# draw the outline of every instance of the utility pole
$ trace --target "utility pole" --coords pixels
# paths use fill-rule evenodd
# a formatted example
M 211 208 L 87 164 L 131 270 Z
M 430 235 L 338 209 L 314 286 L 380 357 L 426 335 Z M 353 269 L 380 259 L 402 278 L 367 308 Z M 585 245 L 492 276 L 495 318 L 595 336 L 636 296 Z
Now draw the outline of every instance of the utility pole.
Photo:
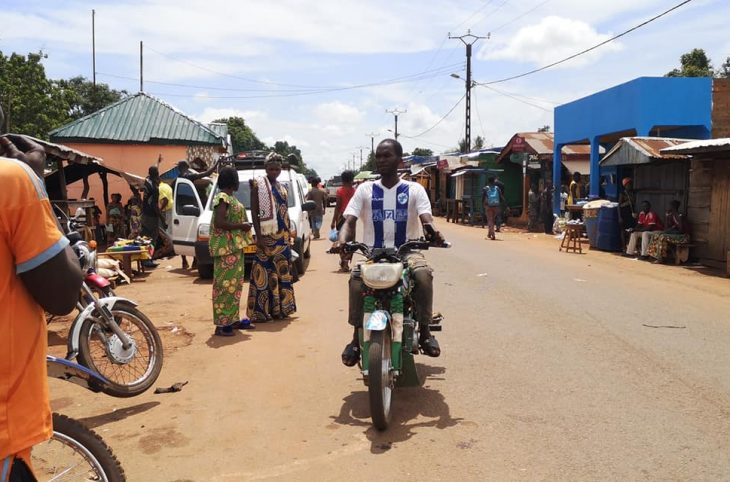
M 143 41 L 140 41 L 140 92 L 144 92 L 143 85 Z
M 96 76 L 95 41 L 95 11 L 96 10 L 92 9 L 92 71 L 93 69 L 92 76 L 93 88 L 96 89 Z
M 391 110 L 386 109 L 386 113 L 390 113 L 394 115 L 395 128 L 394 130 L 395 140 L 397 141 L 399 135 L 398 132 L 398 115 L 400 114 L 407 113 L 407 110 L 402 110 L 402 111 L 397 108 L 393 109 L 389 109 Z
M 370 138 L 371 142 L 371 154 L 375 155 L 374 154 L 374 137 L 379 134 L 376 132 L 372 132 L 365 135 Z
M 359 149 L 360 151 L 360 170 L 362 170 L 363 166 L 363 148 L 361 145 Z
M 466 47 L 466 58 L 467 60 L 466 69 L 466 123 L 465 134 L 466 152 L 470 152 L 471 148 L 471 127 L 470 123 L 471 111 L 471 95 L 470 93 L 472 85 L 471 70 L 472 45 L 481 39 L 489 39 L 489 34 L 485 37 L 477 36 L 472 34 L 468 29 L 467 34 L 459 36 L 451 36 L 449 32 L 449 39 L 459 39 Z

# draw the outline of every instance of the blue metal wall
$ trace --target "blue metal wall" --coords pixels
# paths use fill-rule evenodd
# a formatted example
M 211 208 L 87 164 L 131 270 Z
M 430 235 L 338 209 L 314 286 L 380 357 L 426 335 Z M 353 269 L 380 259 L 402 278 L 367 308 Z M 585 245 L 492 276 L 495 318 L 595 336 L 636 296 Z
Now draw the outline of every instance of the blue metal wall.
M 588 142 L 592 145 L 590 195 L 599 195 L 600 172 L 598 149 L 603 137 L 617 134 L 647 136 L 656 128 L 662 136 L 708 139 L 711 135 L 712 78 L 669 78 L 642 77 L 560 106 L 554 109 L 555 143 L 553 170 L 553 181 L 555 186 L 560 186 L 560 152 L 563 145 Z M 556 213 L 560 205 L 557 196 L 554 203 Z

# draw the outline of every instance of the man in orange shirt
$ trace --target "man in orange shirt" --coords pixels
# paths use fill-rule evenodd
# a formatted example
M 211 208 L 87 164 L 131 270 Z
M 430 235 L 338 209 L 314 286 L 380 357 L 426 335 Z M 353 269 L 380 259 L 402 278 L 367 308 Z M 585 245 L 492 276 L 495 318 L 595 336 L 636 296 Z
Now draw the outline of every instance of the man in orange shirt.
M 59 315 L 68 313 L 75 306 L 82 280 L 82 275 L 78 259 L 57 226 L 43 182 L 36 173 L 41 172 L 45 162 L 45 154 L 41 146 L 21 136 L 0 137 L 0 182 L 3 188 L 0 192 L 0 482 L 20 480 L 29 477 L 30 453 L 32 446 L 49 438 L 52 432 L 45 357 L 47 349 L 47 336 L 44 310 Z

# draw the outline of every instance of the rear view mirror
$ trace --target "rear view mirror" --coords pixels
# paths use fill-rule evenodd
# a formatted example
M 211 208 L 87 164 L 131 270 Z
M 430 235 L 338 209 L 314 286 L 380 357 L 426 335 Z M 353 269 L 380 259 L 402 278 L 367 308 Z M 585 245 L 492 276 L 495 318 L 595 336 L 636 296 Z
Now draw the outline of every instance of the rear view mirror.
M 182 208 L 182 215 L 198 217 L 200 214 L 200 210 L 198 206 L 192 205 L 184 205 Z
M 309 200 L 310 201 L 305 201 L 302 206 L 302 210 L 308 212 L 312 211 L 316 209 L 316 205 L 315 201 Z

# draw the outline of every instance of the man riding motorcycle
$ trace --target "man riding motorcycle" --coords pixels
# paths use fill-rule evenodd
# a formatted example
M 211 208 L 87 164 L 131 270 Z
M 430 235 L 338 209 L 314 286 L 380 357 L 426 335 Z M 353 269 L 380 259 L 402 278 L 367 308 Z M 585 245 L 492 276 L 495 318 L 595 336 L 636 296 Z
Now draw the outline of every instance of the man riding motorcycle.
M 424 188 L 418 183 L 401 180 L 397 171 L 402 159 L 402 146 L 397 140 L 387 139 L 379 143 L 375 156 L 376 168 L 382 179 L 359 186 L 344 213 L 345 221 L 339 234 L 339 245 L 355 240 L 357 220 L 362 220 L 364 244 L 377 248 L 399 247 L 407 241 L 420 238 L 422 225 L 433 225 L 430 201 Z M 407 254 L 407 259 L 415 282 L 412 294 L 416 318 L 421 322 L 419 342 L 422 351 L 429 356 L 437 358 L 440 354 L 439 344 L 429 331 L 429 323 L 432 318 L 433 282 L 432 271 L 420 251 Z M 357 268 L 352 271 L 349 283 L 349 322 L 354 328 L 353 338 L 342 353 L 342 362 L 347 366 L 354 366 L 358 362 L 360 355 L 358 332 L 363 322 L 363 283 L 360 276 L 360 272 Z M 434 229 L 433 242 L 444 243 L 443 235 Z M 343 260 L 352 255 L 341 252 Z

